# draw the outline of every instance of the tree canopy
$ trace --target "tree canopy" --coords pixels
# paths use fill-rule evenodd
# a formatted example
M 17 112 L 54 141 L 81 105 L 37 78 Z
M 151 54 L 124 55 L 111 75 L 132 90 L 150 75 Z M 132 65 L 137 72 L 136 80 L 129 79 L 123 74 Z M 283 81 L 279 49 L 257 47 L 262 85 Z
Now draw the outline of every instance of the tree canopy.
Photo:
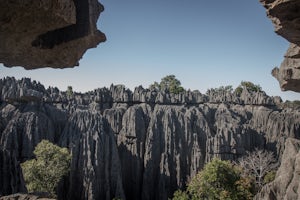
M 155 82 L 149 86 L 150 89 L 159 90 L 157 91 L 164 90 L 165 90 L 171 93 L 177 94 L 183 92 L 184 90 L 185 89 L 181 86 L 181 82 L 174 76 L 176 75 L 168 75 L 162 78 L 160 83 L 156 82 Z
M 64 175 L 68 173 L 70 166 L 71 156 L 67 148 L 62 148 L 46 140 L 42 140 L 35 148 L 34 152 L 36 159 L 29 160 L 21 164 L 23 174 L 28 192 L 45 192 L 49 194 L 53 197 L 55 197 L 55 189 L 58 183 Z
M 252 92 L 258 92 L 262 91 L 262 89 L 260 85 L 259 84 L 255 84 L 249 81 L 242 81 L 239 86 L 235 89 L 235 93 L 238 95 L 240 95 L 242 92 L 244 87 L 245 88 L 249 91 Z
M 174 198 L 172 198 L 176 200 L 183 199 L 181 200 L 190 199 L 194 200 L 199 199 L 210 199 L 223 200 L 227 199 L 236 200 L 245 200 L 252 199 L 252 187 L 251 180 L 241 175 L 241 171 L 235 166 L 228 161 L 224 161 L 215 158 L 210 162 L 206 164 L 203 170 L 198 173 L 195 177 L 193 177 L 187 188 L 187 192 L 177 191 L 174 194 Z

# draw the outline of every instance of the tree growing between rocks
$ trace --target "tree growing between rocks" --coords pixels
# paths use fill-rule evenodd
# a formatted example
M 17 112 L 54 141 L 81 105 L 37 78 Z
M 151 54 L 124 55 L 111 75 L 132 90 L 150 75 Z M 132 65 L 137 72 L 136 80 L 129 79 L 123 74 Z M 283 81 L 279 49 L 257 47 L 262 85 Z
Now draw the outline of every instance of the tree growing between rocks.
M 264 150 L 254 149 L 256 150 L 252 152 L 248 152 L 247 155 L 238 160 L 238 164 L 242 169 L 245 176 L 249 176 L 254 178 L 256 189 L 258 192 L 262 187 L 266 181 L 270 181 L 274 175 L 274 171 L 277 167 L 276 161 L 272 152 Z M 270 176 L 272 177 L 265 177 L 266 175 Z
M 66 94 L 67 92 L 67 97 L 70 98 L 71 98 L 71 97 L 73 94 L 73 90 L 72 86 L 68 86 L 67 89 Z
M 242 176 L 240 169 L 228 161 L 223 161 L 219 159 L 214 158 L 211 162 L 207 163 L 202 171 L 199 172 L 196 176 L 192 178 L 191 182 L 188 184 L 187 191 L 185 192 L 179 190 L 174 193 L 173 200 L 185 200 L 190 199 L 194 200 L 209 199 L 216 199 L 223 200 L 227 199 L 236 200 L 250 200 L 253 196 L 252 191 L 253 187 L 251 181 L 248 177 Z
M 149 86 L 149 89 L 161 91 L 159 90 L 165 90 L 171 93 L 178 94 L 184 91 L 184 88 L 181 86 L 181 82 L 174 76 L 176 75 L 168 75 L 162 78 L 160 83 L 156 82 L 155 82 Z
M 62 148 L 46 140 L 42 140 L 35 148 L 34 152 L 36 159 L 29 160 L 21 164 L 22 169 L 24 178 L 28 192 L 44 192 L 48 193 L 51 197 L 55 197 L 55 190 L 58 184 L 62 177 L 68 173 L 70 166 L 71 156 L 67 148 Z
M 245 88 L 250 92 L 258 92 L 262 91 L 262 89 L 260 85 L 259 84 L 255 84 L 249 81 L 241 81 L 240 85 L 236 88 L 234 92 L 238 95 L 242 95 L 241 94 L 243 90 L 243 88 Z

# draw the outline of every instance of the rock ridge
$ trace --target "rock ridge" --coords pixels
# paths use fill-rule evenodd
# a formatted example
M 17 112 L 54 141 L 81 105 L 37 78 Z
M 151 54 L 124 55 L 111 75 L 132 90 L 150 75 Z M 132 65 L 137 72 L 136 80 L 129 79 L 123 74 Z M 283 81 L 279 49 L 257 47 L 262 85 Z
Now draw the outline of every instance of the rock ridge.
M 72 161 L 70 174 L 59 184 L 58 193 L 60 199 L 108 199 L 119 198 L 136 200 L 140 199 L 163 200 L 170 198 L 175 190 L 185 187 L 187 182 L 209 161 L 214 157 L 218 157 L 222 159 L 233 160 L 256 148 L 264 148 L 274 152 L 279 162 L 284 155 L 285 144 L 288 138 L 300 139 L 300 109 L 290 110 L 278 108 L 275 103 L 278 99 L 268 96 L 264 93 L 251 93 L 245 90 L 238 98 L 226 92 L 218 95 L 214 93 L 204 95 L 197 91 L 188 91 L 182 94 L 172 95 L 165 92 L 153 91 L 139 87 L 132 92 L 121 85 L 98 89 L 85 93 L 74 93 L 68 96 L 66 92 L 51 87 L 47 89 L 40 83 L 26 79 L 18 80 L 8 77 L 0 80 L 0 145 L 7 161 L 3 162 L 3 169 L 7 169 L 5 173 L 0 170 L 0 176 L 9 175 L 0 186 L 1 196 L 21 191 L 24 187 L 19 163 L 33 157 L 32 151 L 37 143 L 44 139 L 68 148 L 72 153 Z M 9 188 L 5 187 L 9 181 L 13 182 Z M 241 104 L 241 102 L 251 103 L 249 105 Z M 136 100 L 137 104 L 129 104 Z M 262 105 L 254 105 L 257 101 Z

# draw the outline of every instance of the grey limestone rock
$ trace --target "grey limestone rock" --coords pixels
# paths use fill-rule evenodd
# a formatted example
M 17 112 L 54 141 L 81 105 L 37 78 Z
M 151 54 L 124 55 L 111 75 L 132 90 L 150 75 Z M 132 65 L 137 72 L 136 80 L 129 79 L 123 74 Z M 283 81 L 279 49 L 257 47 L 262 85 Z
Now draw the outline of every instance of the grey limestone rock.
M 60 199 L 111 199 L 115 197 L 137 200 L 141 199 L 158 200 L 164 200 L 172 197 L 173 192 L 179 188 L 184 188 L 190 179 L 209 161 L 214 157 L 218 157 L 229 160 L 233 160 L 258 147 L 273 151 L 279 161 L 284 158 L 285 141 L 289 138 L 300 138 L 300 111 L 296 109 L 283 109 L 276 105 L 281 99 L 267 96 L 264 92 L 254 93 L 244 90 L 240 96 L 230 93 L 211 92 L 206 95 L 202 94 L 198 91 L 187 91 L 176 95 L 161 91 L 156 91 L 137 87 L 133 93 L 121 85 L 113 86 L 109 89 L 101 88 L 90 92 L 67 95 L 65 91 L 61 91 L 56 88 L 49 88 L 45 90 L 43 86 L 28 79 L 16 80 L 12 78 L 0 79 L 1 96 L 0 109 L 0 146 L 10 155 L 14 155 L 17 164 L 31 158 L 34 146 L 44 138 L 62 146 L 68 147 L 72 154 L 72 161 L 70 174 L 63 179 L 58 188 Z M 6 97 L 12 96 L 18 99 L 22 91 L 35 90 L 42 94 L 41 101 L 5 101 Z M 19 182 L 14 188 L 13 192 L 17 192 L 23 186 Z M 11 177 L 19 177 L 16 170 Z M 0 185 L 0 191 L 5 187 Z
M 121 174 L 121 166 L 118 154 L 117 145 L 116 145 L 114 136 L 109 130 L 110 128 L 104 117 L 103 117 L 98 113 L 94 113 L 86 111 L 77 111 L 72 114 L 67 123 L 60 140 L 60 145 L 67 147 L 71 150 L 72 156 L 71 171 L 67 181 L 68 185 L 62 193 L 66 193 L 64 198 L 71 199 L 104 199 L 109 200 L 115 198 L 120 198 L 125 199 L 122 183 Z
M 26 192 L 25 184 L 20 166 L 18 161 L 16 157 L 16 152 L 14 151 L 11 152 L 0 147 L 0 161 L 1 165 L 0 170 L 0 199 L 2 199 L 1 196 L 19 192 Z
M 285 143 L 285 147 L 280 166 L 278 170 L 274 181 L 264 186 L 260 192 L 255 196 L 254 200 L 267 200 L 280 199 L 284 200 L 295 199 L 300 199 L 300 181 L 299 183 L 300 175 L 300 140 L 291 138 L 288 138 Z

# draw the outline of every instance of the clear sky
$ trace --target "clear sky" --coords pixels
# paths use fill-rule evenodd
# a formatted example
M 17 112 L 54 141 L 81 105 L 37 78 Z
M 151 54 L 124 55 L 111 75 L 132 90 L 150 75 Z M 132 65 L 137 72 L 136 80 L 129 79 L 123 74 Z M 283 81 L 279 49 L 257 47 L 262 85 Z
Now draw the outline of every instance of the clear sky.
M 79 67 L 68 69 L 49 69 L 25 70 L 19 67 L 15 68 L 7 68 L 0 65 L 0 78 L 7 76 L 15 76 L 16 78 L 29 77 L 40 82 L 46 86 L 55 86 L 62 90 L 66 90 L 69 85 L 76 91 L 87 91 L 104 86 L 109 87 L 111 83 L 116 84 L 122 84 L 131 89 L 140 85 L 147 87 L 154 81 L 158 81 L 166 75 L 173 74 L 180 80 L 184 88 L 197 89 L 204 94 L 207 89 L 231 84 L 235 89 L 241 81 L 250 81 L 256 84 L 260 84 L 267 94 L 273 96 L 280 96 L 285 100 L 291 100 L 300 99 L 300 94 L 292 92 L 281 92 L 277 80 L 271 76 L 271 70 L 282 62 L 284 54 L 288 47 L 287 41 L 274 33 L 274 29 L 270 20 L 266 17 L 265 10 L 258 0 L 190 0 L 186 1 L 180 0 L 102 0 L 105 10 L 101 15 L 98 24 L 99 29 L 107 35 L 107 42 L 99 44 L 97 48 L 88 50 L 81 61 Z

